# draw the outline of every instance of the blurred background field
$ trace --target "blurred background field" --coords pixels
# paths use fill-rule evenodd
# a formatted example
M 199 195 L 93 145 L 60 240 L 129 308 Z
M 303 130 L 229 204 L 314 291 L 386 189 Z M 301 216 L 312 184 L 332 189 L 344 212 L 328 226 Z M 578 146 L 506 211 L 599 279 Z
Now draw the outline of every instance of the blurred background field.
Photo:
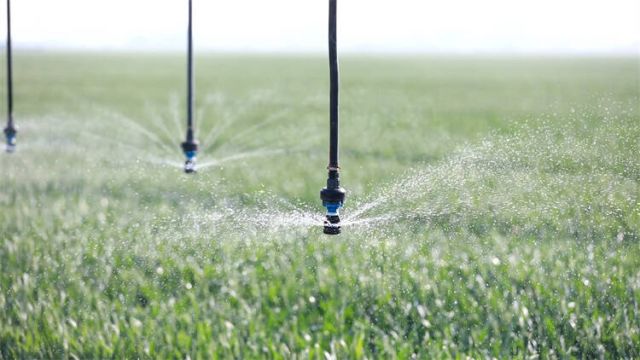
M 197 57 L 197 128 L 204 150 L 198 161 L 206 165 L 195 177 L 181 174 L 179 143 L 184 135 L 184 58 L 168 54 L 22 52 L 15 59 L 16 120 L 20 128 L 18 153 L 0 156 L 0 358 L 39 357 L 343 358 L 526 357 L 638 357 L 640 345 L 640 190 L 640 70 L 637 57 L 513 56 L 346 56 L 341 61 L 341 178 L 349 193 L 344 213 L 349 222 L 340 237 L 321 236 L 322 209 L 317 195 L 326 178 L 328 84 L 326 59 L 310 55 L 203 55 Z

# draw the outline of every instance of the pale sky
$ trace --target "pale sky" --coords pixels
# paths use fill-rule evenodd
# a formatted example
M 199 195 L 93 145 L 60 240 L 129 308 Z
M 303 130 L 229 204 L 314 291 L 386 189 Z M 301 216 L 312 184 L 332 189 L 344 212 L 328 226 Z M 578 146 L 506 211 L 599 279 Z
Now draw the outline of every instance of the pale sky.
M 515 53 L 595 53 L 640 54 L 640 0 L 444 0 L 436 1 L 404 0 L 338 0 L 339 48 L 341 52 L 374 52 Z M 12 0 L 14 42 L 16 47 L 67 48 L 102 50 L 183 50 L 185 42 L 187 0 Z M 328 0 L 194 0 L 194 32 L 196 50 L 279 52 L 321 52 L 326 50 Z M 6 13 L 2 2 L 2 32 L 5 27 Z

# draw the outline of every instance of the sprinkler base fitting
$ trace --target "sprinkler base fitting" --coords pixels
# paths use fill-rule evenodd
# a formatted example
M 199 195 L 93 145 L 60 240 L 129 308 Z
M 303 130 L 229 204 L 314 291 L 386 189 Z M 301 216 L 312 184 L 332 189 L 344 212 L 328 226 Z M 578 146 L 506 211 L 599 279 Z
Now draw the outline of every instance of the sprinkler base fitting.
M 15 151 L 17 139 L 16 140 L 17 130 L 13 127 L 11 126 L 4 129 L 4 133 L 6 138 L 6 151 L 7 153 L 11 153 Z
M 196 164 L 198 148 L 198 144 L 195 140 L 191 142 L 183 142 L 181 145 L 183 151 L 185 155 L 186 159 L 184 166 L 184 172 L 188 174 L 196 172 Z

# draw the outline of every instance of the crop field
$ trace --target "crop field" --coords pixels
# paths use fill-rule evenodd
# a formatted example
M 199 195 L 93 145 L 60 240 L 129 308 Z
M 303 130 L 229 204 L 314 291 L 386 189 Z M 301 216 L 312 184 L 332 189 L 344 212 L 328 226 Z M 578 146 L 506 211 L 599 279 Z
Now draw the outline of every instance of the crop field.
M 344 57 L 341 61 L 341 182 L 348 191 L 341 236 L 323 236 L 319 190 L 325 185 L 328 145 L 328 67 L 324 56 L 208 55 L 196 58 L 197 136 L 201 143 L 198 174 L 182 173 L 185 99 L 184 57 L 168 54 L 30 53 L 15 57 L 15 119 L 19 128 L 17 153 L 0 155 L 0 359 L 27 358 L 272 358 L 328 359 L 401 358 L 640 358 L 640 69 L 637 58 L 505 57 Z

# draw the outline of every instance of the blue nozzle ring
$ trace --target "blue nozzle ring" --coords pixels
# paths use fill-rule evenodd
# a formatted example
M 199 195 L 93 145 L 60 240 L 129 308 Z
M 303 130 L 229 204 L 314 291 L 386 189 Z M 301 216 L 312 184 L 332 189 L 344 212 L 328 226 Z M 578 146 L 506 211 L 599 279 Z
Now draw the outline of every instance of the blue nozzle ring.
M 331 216 L 335 216 L 339 215 L 339 209 L 344 205 L 341 203 L 323 202 L 323 206 L 327 209 L 327 215 Z
M 7 145 L 12 145 L 12 146 L 16 144 L 16 138 L 15 134 L 6 134 L 6 137 Z
M 184 153 L 187 159 L 191 161 L 195 159 L 197 155 L 197 151 L 185 151 Z

